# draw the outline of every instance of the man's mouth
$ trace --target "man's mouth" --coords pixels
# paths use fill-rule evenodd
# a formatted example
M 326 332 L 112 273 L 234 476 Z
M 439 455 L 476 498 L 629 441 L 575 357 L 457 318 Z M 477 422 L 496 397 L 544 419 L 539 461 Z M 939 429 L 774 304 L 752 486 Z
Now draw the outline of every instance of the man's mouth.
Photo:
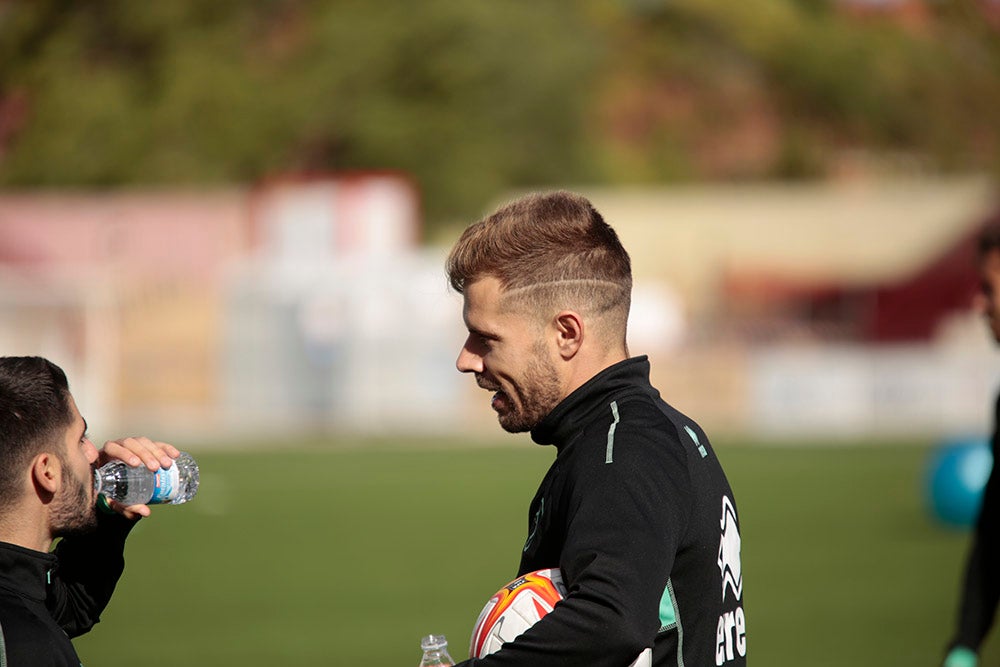
M 491 407 L 495 410 L 499 410 L 502 405 L 507 402 L 507 397 L 505 392 L 501 389 L 499 384 L 491 382 L 481 376 L 477 376 L 476 379 L 477 385 L 481 388 L 486 390 L 495 392 L 491 400 Z

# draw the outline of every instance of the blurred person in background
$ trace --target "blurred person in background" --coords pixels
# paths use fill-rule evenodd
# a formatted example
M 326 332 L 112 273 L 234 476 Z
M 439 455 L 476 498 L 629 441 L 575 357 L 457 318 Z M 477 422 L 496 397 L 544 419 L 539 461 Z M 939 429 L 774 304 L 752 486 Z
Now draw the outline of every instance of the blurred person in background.
M 565 599 L 526 632 L 491 655 L 459 663 L 463 667 L 584 665 L 589 666 L 746 665 L 746 621 L 743 608 L 739 526 L 732 490 L 702 428 L 663 401 L 649 381 L 650 365 L 646 356 L 629 357 L 625 338 L 632 286 L 631 262 L 616 233 L 584 197 L 564 192 L 527 196 L 506 206 L 466 229 L 448 256 L 447 269 L 450 285 L 464 297 L 463 316 L 469 334 L 455 364 L 460 371 L 474 374 L 477 384 L 492 393 L 491 404 L 502 427 L 509 432 L 529 432 L 534 443 L 556 446 L 556 457 L 530 505 L 528 533 L 517 574 L 559 567 L 568 592 Z
M 1000 482 L 997 471 L 1000 466 L 1000 395 L 998 395 L 995 410 L 994 432 L 992 438 L 993 467 L 984 490 L 981 507 L 966 564 L 958 616 L 958 627 L 949 645 L 943 667 L 976 667 L 980 648 L 993 623 L 1000 598 Z M 980 286 L 975 305 L 983 314 L 994 340 L 1000 344 L 1000 226 L 986 229 L 979 239 L 978 257 Z
M 124 569 L 123 551 L 126 537 L 138 520 L 151 514 L 146 504 L 124 507 L 95 494 L 93 470 L 114 458 L 132 466 L 144 465 L 152 470 L 170 466 L 179 453 L 173 446 L 143 438 L 127 438 L 107 443 L 99 451 L 87 437 L 87 426 L 70 392 L 66 375 L 58 366 L 41 357 L 0 357 L 0 664 L 9 667 L 79 667 L 81 663 L 69 638 L 89 632 L 106 606 Z M 49 552 L 55 538 L 62 538 L 56 548 Z

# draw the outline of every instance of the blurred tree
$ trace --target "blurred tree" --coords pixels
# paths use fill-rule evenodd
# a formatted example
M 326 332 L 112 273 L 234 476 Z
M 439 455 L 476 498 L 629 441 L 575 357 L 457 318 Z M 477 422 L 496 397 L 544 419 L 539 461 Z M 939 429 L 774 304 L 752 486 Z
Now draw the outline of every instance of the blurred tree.
M 323 0 L 172 0 L 168 3 L 50 0 L 0 1 L 0 184 L 8 186 L 101 186 L 249 182 L 286 171 L 403 170 L 417 180 L 431 224 L 477 214 L 506 188 L 585 181 L 660 182 L 673 180 L 817 177 L 856 167 L 858 154 L 869 168 L 947 170 L 996 168 L 1000 148 L 1000 28 L 984 20 L 978 0 L 926 4 L 916 20 L 896 20 L 891 11 L 859 13 L 847 0 L 604 0 L 483 3 Z
M 748 0 L 736 4 L 719 0 L 670 0 L 621 13 L 615 22 L 606 94 L 602 95 L 602 125 L 610 154 L 628 158 L 606 162 L 618 174 L 631 172 L 663 178 L 662 155 L 675 155 L 670 176 L 707 178 L 760 177 L 814 177 L 837 171 L 858 154 L 866 154 L 869 161 L 888 161 L 890 169 L 995 169 L 1000 148 L 1000 116 L 995 111 L 1000 100 L 1000 30 L 988 24 L 976 0 L 924 4 L 924 21 L 914 23 L 909 14 L 894 15 L 890 4 L 884 12 L 861 16 L 837 0 Z
M 0 4 L 0 100 L 25 108 L 16 127 L 4 134 L 0 101 L 0 182 L 10 186 L 161 184 L 196 184 L 251 180 L 290 170 L 394 169 L 412 173 L 423 192 L 429 216 L 434 220 L 477 212 L 496 192 L 516 185 L 585 177 L 587 170 L 579 139 L 599 39 L 569 2 L 457 3 L 429 0 L 418 7 L 401 0 L 320 2 L 285 0 L 254 2 L 173 0 L 169 3 L 136 3 L 125 0 L 98 0 L 84 4 L 46 0 L 36 3 Z

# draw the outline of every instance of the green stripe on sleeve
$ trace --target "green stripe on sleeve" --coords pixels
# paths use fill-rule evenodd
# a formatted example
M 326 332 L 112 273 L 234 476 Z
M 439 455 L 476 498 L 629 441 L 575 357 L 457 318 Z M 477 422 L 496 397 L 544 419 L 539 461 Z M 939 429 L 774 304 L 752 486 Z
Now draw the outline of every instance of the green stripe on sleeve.
M 613 421 L 609 428 L 607 439 L 606 458 L 605 463 L 609 464 L 613 463 L 613 454 L 614 438 L 616 427 L 619 422 L 619 416 L 617 402 L 613 400 L 610 405 L 613 417 Z

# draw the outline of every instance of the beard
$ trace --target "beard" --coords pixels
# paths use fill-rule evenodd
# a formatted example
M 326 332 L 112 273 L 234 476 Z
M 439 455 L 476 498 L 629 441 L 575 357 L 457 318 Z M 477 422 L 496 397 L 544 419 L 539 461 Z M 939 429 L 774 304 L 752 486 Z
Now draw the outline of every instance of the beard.
M 493 405 L 497 413 L 500 426 L 506 431 L 512 433 L 528 432 L 532 429 L 559 404 L 562 398 L 556 366 L 540 352 L 533 362 L 527 365 L 515 388 L 518 392 L 519 404 L 515 404 L 511 397 L 498 383 L 489 381 L 483 375 L 477 375 L 477 383 L 480 387 L 497 392 Z
M 66 463 L 63 464 L 63 491 L 55 502 L 52 512 L 52 533 L 54 537 L 64 537 L 89 533 L 97 527 L 97 511 L 93 496 L 93 483 L 91 479 L 80 480 L 75 477 Z

